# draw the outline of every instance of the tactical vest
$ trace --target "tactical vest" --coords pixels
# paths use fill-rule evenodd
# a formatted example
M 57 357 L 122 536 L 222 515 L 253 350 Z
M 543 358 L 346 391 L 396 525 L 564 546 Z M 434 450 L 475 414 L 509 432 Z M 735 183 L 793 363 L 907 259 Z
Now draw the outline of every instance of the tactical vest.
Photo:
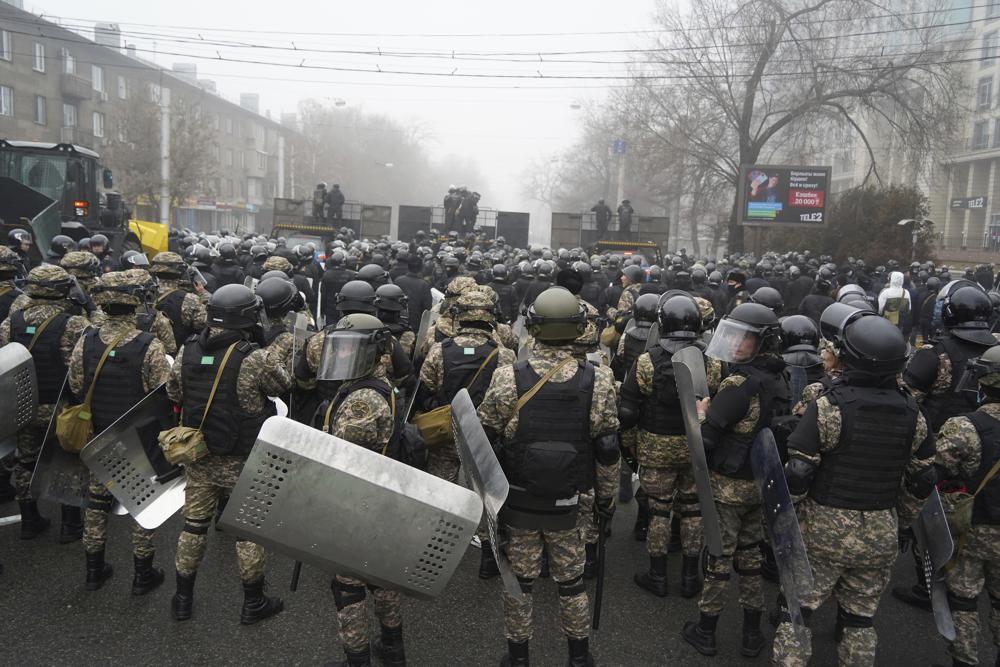
M 176 289 L 169 292 L 158 299 L 155 305 L 156 309 L 163 313 L 170 322 L 176 344 L 178 348 L 193 334 L 197 333 L 194 329 L 183 322 L 182 311 L 182 305 L 187 293 L 180 289 Z
M 822 505 L 862 511 L 884 510 L 895 507 L 903 473 L 911 457 L 912 444 L 918 420 L 919 410 L 915 399 L 896 388 L 864 387 L 846 384 L 838 384 L 825 394 L 830 403 L 839 409 L 841 418 L 840 437 L 834 450 L 823 452 L 822 462 L 810 490 L 810 497 Z
M 450 404 L 460 390 L 468 385 L 469 395 L 474 405 L 478 407 L 483 399 L 492 377 L 498 365 L 499 355 L 495 355 L 485 367 L 473 384 L 469 383 L 487 358 L 497 347 L 497 343 L 489 339 L 485 344 L 472 348 L 460 346 L 452 339 L 447 339 L 441 345 L 444 366 L 444 379 L 436 397 L 437 405 Z
M 600 300 L 602 289 L 597 283 L 592 280 L 584 283 L 580 292 L 579 297 L 595 308 L 600 309 Z
M 9 316 L 10 309 L 17 297 L 22 294 L 20 289 L 8 287 L 0 290 L 0 318 L 0 323 Z
M 976 410 L 977 406 L 976 395 L 971 392 L 959 392 L 958 388 L 969 361 L 977 359 L 988 347 L 965 341 L 949 336 L 944 336 L 933 347 L 934 354 L 939 357 L 945 353 L 951 361 L 951 384 L 942 394 L 929 394 L 922 403 L 923 410 L 932 431 L 937 432 L 947 419 Z
M 684 419 L 680 407 L 680 400 L 677 392 L 671 360 L 671 355 L 658 346 L 648 352 L 654 368 L 652 393 L 644 397 L 641 408 L 639 427 L 650 433 L 666 436 L 674 436 L 685 435 Z
M 66 311 L 55 316 L 38 338 L 31 352 L 37 380 L 39 405 L 53 405 L 57 403 L 63 383 L 68 370 L 64 363 L 60 346 L 60 342 L 71 314 Z M 35 334 L 37 326 L 29 326 L 24 315 L 24 311 L 17 311 L 10 319 L 10 340 L 28 347 Z
M 899 326 L 900 320 L 905 318 L 909 313 L 909 301 L 905 296 L 897 297 L 887 298 L 884 305 L 881 315 L 897 326 Z
M 246 457 L 254 444 L 264 421 L 277 413 L 272 401 L 265 401 L 264 412 L 259 415 L 250 415 L 240 407 L 238 380 L 240 370 L 246 357 L 257 348 L 249 342 L 241 341 L 236 345 L 222 373 L 214 399 L 204 424 L 203 431 L 209 451 L 215 455 L 232 455 Z M 182 425 L 195 428 L 199 426 L 217 373 L 228 345 L 207 351 L 198 337 L 185 343 L 182 365 L 183 406 Z
M 984 412 L 977 411 L 966 415 L 975 427 L 980 440 L 981 450 L 980 464 L 974 475 L 967 480 L 967 487 L 970 493 L 974 492 L 1000 457 L 1000 421 Z M 997 475 L 985 485 L 974 499 L 972 525 L 1000 525 L 1000 475 Z
M 639 357 L 645 350 L 647 344 L 647 340 L 632 336 L 627 331 L 624 335 L 622 362 L 624 373 L 628 372 Z M 646 331 L 649 332 L 649 326 L 645 326 Z
M 145 396 L 142 374 L 143 364 L 149 346 L 155 337 L 151 334 L 142 332 L 130 342 L 117 346 L 107 357 L 93 389 L 91 411 L 95 433 L 99 433 L 110 426 Z M 84 394 L 94 382 L 94 374 L 107 346 L 100 338 L 98 329 L 91 329 L 85 336 L 83 350 Z
M 280 334 L 287 332 L 287 329 L 283 321 L 279 321 L 278 323 L 274 324 L 269 328 L 263 332 L 263 338 L 265 346 L 270 346 Z
M 732 478 L 749 480 L 754 479 L 749 459 L 750 451 L 759 431 L 769 426 L 774 418 L 790 414 L 792 405 L 787 377 L 779 370 L 773 372 L 750 365 L 730 365 L 731 375 L 741 375 L 747 379 L 739 386 L 746 394 L 748 400 L 757 397 L 760 405 L 759 417 L 750 433 L 738 433 L 729 427 L 709 456 L 709 467 L 715 471 Z
M 594 457 L 589 429 L 594 380 L 594 368 L 590 363 L 578 361 L 576 374 L 564 383 L 546 382 L 534 396 L 524 404 L 519 413 L 517 429 L 511 438 L 504 443 L 502 465 L 510 483 L 525 489 L 529 495 L 551 499 L 567 498 L 594 487 Z M 515 383 L 518 399 L 541 379 L 527 360 L 514 364 Z

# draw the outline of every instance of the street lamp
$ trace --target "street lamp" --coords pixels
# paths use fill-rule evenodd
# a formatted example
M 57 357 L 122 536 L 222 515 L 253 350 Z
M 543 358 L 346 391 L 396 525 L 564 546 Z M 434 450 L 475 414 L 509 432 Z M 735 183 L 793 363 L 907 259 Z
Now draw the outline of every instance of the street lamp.
M 905 226 L 913 223 L 913 226 L 911 230 L 911 262 L 915 261 L 916 247 L 919 234 L 924 224 L 929 224 L 933 225 L 933 221 L 920 218 L 922 219 L 902 219 L 896 224 L 899 226 Z

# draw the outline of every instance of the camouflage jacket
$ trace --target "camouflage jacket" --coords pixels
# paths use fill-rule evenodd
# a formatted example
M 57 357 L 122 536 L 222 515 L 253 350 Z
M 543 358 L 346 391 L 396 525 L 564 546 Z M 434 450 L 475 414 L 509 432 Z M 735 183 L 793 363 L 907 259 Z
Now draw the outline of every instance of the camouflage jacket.
M 202 297 L 186 288 L 179 280 L 159 280 L 159 294 L 161 299 L 169 293 L 175 290 L 180 290 L 186 293 L 181 304 L 181 323 L 196 331 L 201 331 L 207 324 L 207 313 L 205 303 Z
M 730 477 L 711 470 L 710 474 L 714 497 L 719 503 L 735 505 L 756 505 L 761 503 L 760 493 L 755 481 Z M 735 433 L 746 434 L 753 433 L 760 418 L 761 405 L 759 397 L 755 395 L 749 399 L 749 406 L 743 418 L 728 427 Z M 735 374 L 727 377 L 719 383 L 717 393 L 731 387 L 740 387 L 746 380 L 745 376 Z
M 159 340 L 154 338 L 147 349 L 142 366 L 142 380 L 144 392 L 149 393 L 168 380 L 170 373 L 170 368 L 163 345 Z M 135 339 L 141 332 L 136 328 L 134 315 L 106 316 L 99 328 L 99 337 L 102 343 L 109 345 L 119 337 L 118 346 L 126 344 Z M 84 386 L 85 377 L 84 364 L 84 344 L 85 338 L 81 337 L 77 342 L 72 352 L 68 375 L 69 389 L 81 400 L 88 387 Z M 136 397 L 137 402 L 143 397 Z
M 175 355 L 177 351 L 177 346 L 169 319 L 159 311 L 153 310 L 153 320 L 149 332 L 157 338 L 162 345 L 167 355 Z M 111 318 L 98 306 L 91 317 L 92 322 L 95 327 L 102 328 L 105 324 Z
M 430 349 L 420 371 L 421 384 L 430 392 L 437 393 L 440 389 L 444 380 L 444 360 L 442 352 L 442 343 L 435 343 Z M 491 338 L 488 332 L 481 330 L 467 327 L 459 330 L 459 334 L 452 339 L 456 345 L 463 347 L 478 347 L 486 344 Z M 497 368 L 512 365 L 516 359 L 512 351 L 503 346 L 498 346 Z
M 47 319 L 62 312 L 71 310 L 73 304 L 66 300 L 40 299 L 34 299 L 26 295 L 20 295 L 17 300 L 22 300 L 25 320 L 30 326 L 37 326 Z M 73 315 L 68 320 L 60 341 L 60 349 L 63 361 L 69 367 L 73 350 L 78 340 L 91 324 L 85 315 Z M 11 340 L 11 321 L 9 317 L 0 324 L 0 346 L 8 344 Z M 12 307 L 11 313 L 15 312 Z
M 949 418 L 937 433 L 935 464 L 945 471 L 948 479 L 970 479 L 979 468 L 981 462 L 982 448 L 980 438 L 973 424 L 965 415 Z M 1000 402 L 990 402 L 979 407 L 977 411 L 985 413 L 1000 420 Z M 968 489 L 969 493 L 973 493 L 976 489 Z

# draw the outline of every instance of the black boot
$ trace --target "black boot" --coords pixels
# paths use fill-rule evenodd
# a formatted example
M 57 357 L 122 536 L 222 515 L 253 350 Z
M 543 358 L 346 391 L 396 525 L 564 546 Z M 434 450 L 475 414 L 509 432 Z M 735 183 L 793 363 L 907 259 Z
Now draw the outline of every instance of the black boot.
M 518 642 L 507 640 L 508 652 L 502 659 L 500 663 L 500 667 L 529 667 L 529 641 Z
M 481 556 L 478 576 L 481 579 L 491 579 L 500 575 L 500 571 L 493 552 L 491 543 L 487 541 L 482 541 L 481 546 Z
M 702 612 L 698 621 L 689 621 L 685 623 L 682 632 L 682 637 L 700 653 L 707 656 L 713 656 L 717 654 L 715 634 L 719 617 L 715 615 L 709 615 Z
M 891 596 L 907 604 L 917 608 L 929 611 L 931 607 L 930 597 L 925 587 L 918 584 L 909 587 L 893 587 Z
M 193 590 L 197 573 L 195 572 L 190 575 L 186 575 L 176 572 L 176 590 L 171 602 L 172 615 L 175 620 L 181 621 L 190 619 L 192 614 L 193 600 Z
M 371 667 L 371 651 L 368 646 L 364 649 L 356 652 L 345 649 L 346 660 L 342 661 L 332 661 L 323 666 L 326 667 Z
M 667 565 L 667 555 L 661 555 L 655 556 L 651 554 L 649 572 L 640 573 L 634 574 L 634 581 L 637 585 L 659 597 L 666 597 L 668 594 L 666 577 Z
M 671 520 L 671 527 L 670 540 L 668 544 L 668 553 L 677 553 L 682 551 L 682 545 L 680 532 L 680 519 L 678 514 L 674 513 Z
M 244 601 L 241 613 L 241 624 L 250 625 L 275 615 L 283 610 L 283 601 L 279 598 L 264 595 L 265 579 L 262 577 L 256 581 L 248 583 L 243 582 L 244 596 Z
M 586 557 L 583 575 L 584 579 L 592 579 L 596 578 L 598 570 L 598 544 L 585 544 Z
M 60 544 L 68 544 L 82 539 L 84 527 L 81 508 L 75 506 L 63 504 L 61 507 L 61 525 L 59 541 Z
M 20 526 L 20 539 L 25 540 L 35 538 L 47 529 L 50 525 L 50 520 L 43 517 L 38 513 L 37 504 L 35 500 L 22 500 L 18 501 L 21 519 Z
M 103 549 L 95 553 L 86 552 L 86 574 L 85 589 L 89 591 L 95 591 L 101 588 L 106 580 L 110 578 L 113 573 L 113 567 L 109 564 L 105 563 L 105 552 Z
M 681 586 L 681 594 L 683 598 L 691 599 L 700 593 L 702 589 L 702 582 L 700 576 L 700 557 L 684 555 L 682 561 Z
M 764 638 L 760 630 L 760 624 L 762 616 L 762 610 L 755 610 L 747 608 L 743 608 L 743 616 L 742 639 L 740 653 L 746 657 L 757 657 L 764 646 Z
M 137 596 L 144 595 L 158 588 L 164 582 L 165 576 L 163 569 L 153 567 L 154 556 L 150 555 L 144 557 L 134 556 L 134 574 L 132 586 L 132 594 Z
M 572 638 L 567 638 L 568 644 L 568 654 L 567 667 L 594 667 L 594 661 L 589 651 L 589 638 L 578 639 Z
M 635 541 L 641 542 L 645 542 L 647 538 L 649 519 L 648 497 L 643 496 L 641 499 L 637 494 L 637 515 L 635 524 L 633 530 L 633 534 Z
M 375 640 L 375 651 L 381 660 L 384 667 L 405 667 L 406 663 L 402 631 L 402 626 L 391 628 L 382 625 L 381 628 L 380 638 Z

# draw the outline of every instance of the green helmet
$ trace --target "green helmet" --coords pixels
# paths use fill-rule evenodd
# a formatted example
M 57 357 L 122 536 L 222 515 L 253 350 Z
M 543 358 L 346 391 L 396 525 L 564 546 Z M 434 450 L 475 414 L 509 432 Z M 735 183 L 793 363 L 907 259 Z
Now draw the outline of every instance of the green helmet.
M 585 309 L 570 291 L 562 287 L 551 287 L 540 293 L 528 310 L 527 321 L 532 336 L 537 340 L 545 342 L 570 342 L 584 334 L 587 322 Z
M 984 387 L 1000 391 L 1000 344 L 989 348 L 984 352 L 976 363 L 977 369 L 981 374 L 978 378 L 979 384 Z
M 372 375 L 376 370 L 380 357 L 389 350 L 390 332 L 376 316 L 364 313 L 353 313 L 340 319 L 334 327 L 325 330 L 320 362 L 317 372 L 317 380 L 334 381 L 354 380 Z

